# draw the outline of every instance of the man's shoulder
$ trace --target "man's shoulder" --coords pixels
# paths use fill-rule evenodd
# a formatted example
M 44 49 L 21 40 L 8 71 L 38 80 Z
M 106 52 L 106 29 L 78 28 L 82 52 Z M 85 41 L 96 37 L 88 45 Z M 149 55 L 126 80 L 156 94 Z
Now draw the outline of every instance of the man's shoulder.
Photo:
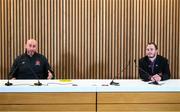
M 143 57 L 138 60 L 141 62 L 143 62 L 148 60 L 148 57 L 146 56 Z
M 16 57 L 16 61 L 17 60 L 21 59 L 26 56 L 26 54 L 24 53 L 19 55 Z
M 43 54 L 37 53 L 36 52 L 36 56 L 40 57 L 38 58 L 46 59 L 46 58 Z
M 157 58 L 162 61 L 168 61 L 168 59 L 167 58 L 160 55 L 157 55 Z

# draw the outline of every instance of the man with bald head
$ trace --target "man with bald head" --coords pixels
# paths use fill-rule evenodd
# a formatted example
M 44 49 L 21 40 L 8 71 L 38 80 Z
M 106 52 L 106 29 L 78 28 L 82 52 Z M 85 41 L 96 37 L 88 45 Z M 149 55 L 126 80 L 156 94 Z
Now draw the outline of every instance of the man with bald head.
M 53 77 L 53 71 L 52 71 L 48 62 L 45 56 L 42 55 L 37 52 L 37 48 L 38 46 L 37 41 L 33 39 L 29 39 L 25 45 L 25 53 L 21 55 L 16 58 L 11 69 L 12 80 L 13 79 L 52 79 Z

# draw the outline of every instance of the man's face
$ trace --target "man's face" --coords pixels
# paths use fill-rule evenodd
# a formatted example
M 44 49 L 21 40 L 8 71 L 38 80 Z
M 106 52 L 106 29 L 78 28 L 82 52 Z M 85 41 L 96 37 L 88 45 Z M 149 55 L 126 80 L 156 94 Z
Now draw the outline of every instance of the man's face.
M 147 45 L 146 50 L 146 55 L 150 58 L 154 58 L 157 54 L 157 50 L 153 44 L 149 44 L 151 45 Z
M 25 48 L 26 48 L 27 53 L 29 56 L 33 56 L 35 53 L 36 51 L 37 53 L 37 44 L 36 40 L 31 39 L 29 40 L 28 40 Z

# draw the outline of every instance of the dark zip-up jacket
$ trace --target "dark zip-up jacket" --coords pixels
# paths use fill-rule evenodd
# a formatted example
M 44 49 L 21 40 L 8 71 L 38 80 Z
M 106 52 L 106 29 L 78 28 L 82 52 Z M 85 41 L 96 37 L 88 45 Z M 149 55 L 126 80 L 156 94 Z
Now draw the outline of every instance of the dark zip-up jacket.
M 160 75 L 162 79 L 160 80 L 166 80 L 170 78 L 170 73 L 168 61 L 167 59 L 159 55 L 157 55 L 156 60 L 155 58 L 153 65 L 147 56 L 144 57 L 139 60 L 139 67 L 143 69 L 144 70 L 139 69 L 139 72 L 140 78 L 144 80 L 145 81 L 149 81 L 153 75 L 158 74 Z M 146 72 L 148 73 L 145 73 Z
M 31 57 L 25 53 L 21 55 L 16 58 L 14 62 L 12 67 L 11 68 L 11 76 L 12 78 L 21 79 L 47 79 L 48 75 L 48 70 L 50 70 L 50 66 L 46 58 L 42 55 L 38 53 L 36 53 Z

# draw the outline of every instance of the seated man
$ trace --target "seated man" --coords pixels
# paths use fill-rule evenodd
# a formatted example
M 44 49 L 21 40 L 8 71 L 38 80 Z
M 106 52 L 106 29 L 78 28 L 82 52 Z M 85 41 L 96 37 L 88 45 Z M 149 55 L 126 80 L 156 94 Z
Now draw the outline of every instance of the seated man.
M 170 78 L 170 73 L 168 61 L 167 59 L 159 55 L 158 54 L 157 45 L 153 43 L 149 43 L 146 48 L 146 56 L 144 57 L 139 60 L 139 67 L 143 69 L 139 69 L 140 78 L 144 80 L 145 81 L 157 81 L 157 82 L 162 80 L 166 80 Z
M 11 69 L 11 73 L 12 77 L 10 78 L 15 79 L 52 79 L 53 77 L 53 71 L 52 71 L 46 58 L 42 55 L 38 53 L 37 52 L 37 41 L 33 39 L 29 39 L 31 40 L 28 40 L 25 46 L 25 53 L 21 55 L 16 58 Z

